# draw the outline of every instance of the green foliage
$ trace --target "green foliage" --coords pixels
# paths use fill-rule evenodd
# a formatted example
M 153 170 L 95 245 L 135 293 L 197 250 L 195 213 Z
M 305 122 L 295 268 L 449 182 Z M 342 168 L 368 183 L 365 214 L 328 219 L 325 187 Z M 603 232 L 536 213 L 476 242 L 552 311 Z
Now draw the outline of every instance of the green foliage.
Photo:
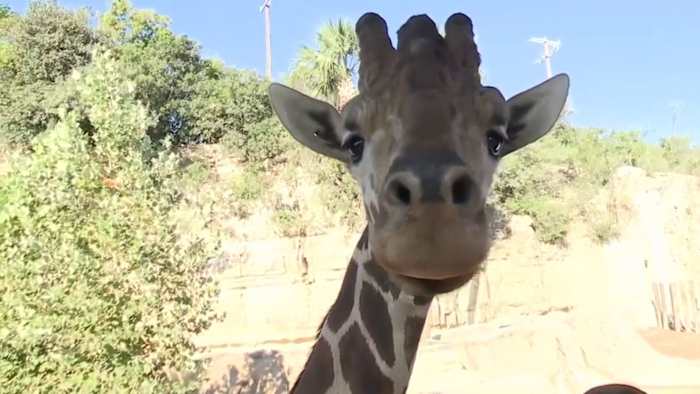
M 214 64 L 208 63 L 208 72 L 211 78 L 201 81 L 196 88 L 196 93 L 190 105 L 192 117 L 193 128 L 190 132 L 193 140 L 211 143 L 217 142 L 226 136 L 230 147 L 239 149 L 241 144 L 245 143 L 247 133 L 246 129 L 273 116 L 271 105 L 267 93 L 267 83 L 254 73 L 245 71 L 218 69 Z
M 118 64 L 103 55 L 77 80 L 77 97 L 96 130 L 92 139 L 85 138 L 74 112 L 64 112 L 60 121 L 36 140 L 31 156 L 14 158 L 11 174 L 0 181 L 0 286 L 0 385 L 10 392 L 184 392 L 194 389 L 170 375 L 199 371 L 193 359 L 192 335 L 206 329 L 211 322 L 214 291 L 205 267 L 215 248 L 214 242 L 195 236 L 185 238 L 178 236 L 172 213 L 181 200 L 177 185 L 181 176 L 176 155 L 154 149 L 144 131 L 153 123 L 145 108 L 134 99 L 134 87 Z
M 89 13 L 83 9 L 72 11 L 62 8 L 52 1 L 31 1 L 27 13 L 7 31 L 2 32 L 4 36 L 14 48 L 15 56 L 9 72 L 17 83 L 27 84 L 37 81 L 56 82 L 70 73 L 75 67 L 87 64 L 91 58 L 91 49 L 97 41 L 96 36 L 89 26 Z
M 357 183 L 347 170 L 346 165 L 337 161 L 326 158 L 321 158 L 315 170 L 315 177 L 319 185 L 321 185 L 321 196 L 325 206 L 329 212 L 336 212 L 342 214 L 341 219 L 346 224 L 352 227 L 357 226 L 364 218 L 362 200 Z
M 618 224 L 615 218 L 608 213 L 600 213 L 595 215 L 592 215 L 587 218 L 590 225 L 591 233 L 594 240 L 600 243 L 604 243 L 619 236 L 619 231 Z
M 258 172 L 251 168 L 245 168 L 240 175 L 233 180 L 232 188 L 233 196 L 238 200 L 249 202 L 259 199 L 263 195 L 264 189 L 263 180 Z
M 661 155 L 671 168 L 675 169 L 676 171 L 693 174 L 700 174 L 700 149 L 692 147 L 690 139 L 686 137 L 676 137 L 664 138 L 661 142 Z
M 250 133 L 256 142 L 264 139 L 256 133 L 272 123 L 252 126 L 273 116 L 266 90 L 267 83 L 253 73 L 227 69 L 220 64 L 202 59 L 198 45 L 187 37 L 175 34 L 169 28 L 169 20 L 152 11 L 135 9 L 128 0 L 115 0 L 109 10 L 101 16 L 97 31 L 89 26 L 88 14 L 86 10 L 69 11 L 50 1 L 32 2 L 27 13 L 11 23 L 0 22 L 0 80 L 5 88 L 0 93 L 0 138 L 15 144 L 26 144 L 58 119 L 57 108 L 68 107 L 78 110 L 74 89 L 66 78 L 73 70 L 89 64 L 92 54 L 108 51 L 135 85 L 136 96 L 148 109 L 156 120 L 148 129 L 148 135 L 156 142 L 170 136 L 175 144 L 200 143 L 215 143 L 228 133 L 235 133 L 244 143 Z M 89 135 L 93 127 L 84 118 L 79 120 L 81 129 Z M 253 148 L 253 157 L 270 156 L 275 152 L 260 152 L 261 148 Z
M 286 204 L 276 207 L 274 218 L 277 228 L 281 236 L 294 237 L 306 235 L 306 228 L 303 215 L 298 205 L 294 204 L 293 205 Z
M 101 16 L 99 30 L 106 37 L 113 42 L 114 46 L 134 43 L 146 45 L 151 44 L 158 33 L 167 29 L 170 22 L 167 17 L 159 15 L 151 10 L 135 9 L 129 0 L 112 0 L 110 9 Z
M 33 137 L 44 131 L 51 121 L 55 121 L 56 117 L 47 110 L 47 98 L 53 91 L 53 85 L 40 81 L 32 84 L 16 84 L 7 81 L 7 89 L 0 91 L 0 143 L 6 143 L 12 145 L 24 145 L 29 143 Z
M 4 4 L 0 4 L 0 20 L 3 19 L 7 18 L 13 15 L 12 11 L 9 6 L 8 6 Z
M 259 122 L 245 126 L 241 132 L 232 132 L 226 135 L 222 140 L 222 142 L 230 152 L 235 154 L 245 161 L 249 165 L 255 167 L 266 167 L 271 159 L 278 158 L 294 146 L 292 138 L 276 117 L 270 117 Z
M 170 30 L 168 19 L 148 10 L 138 10 L 132 7 L 128 0 L 117 0 L 112 5 L 111 9 L 102 16 L 99 31 L 109 38 L 116 56 L 137 86 L 137 96 L 156 115 L 157 123 L 149 129 L 149 134 L 157 141 L 170 134 L 176 144 L 197 143 L 215 143 L 229 133 L 235 133 L 243 141 L 247 140 L 247 128 L 272 116 L 272 112 L 266 92 L 267 83 L 254 73 L 231 70 L 211 61 L 202 60 L 198 46 L 189 38 L 177 35 Z
M 291 144 L 292 138 L 276 117 L 271 117 L 257 123 L 252 124 L 244 128 L 244 144 L 240 148 L 243 152 L 246 159 L 253 162 L 259 162 L 275 158 L 285 152 Z
M 192 189 L 196 189 L 205 183 L 205 182 L 209 177 L 210 173 L 210 169 L 206 163 L 202 161 L 195 161 L 186 166 L 184 171 L 183 178 L 183 183 L 188 187 Z
M 261 173 L 253 166 L 245 166 L 240 173 L 236 174 L 230 182 L 231 183 L 223 185 L 229 191 L 227 198 L 234 214 L 240 218 L 246 218 L 253 212 L 259 201 L 266 197 L 266 187 L 265 180 Z
M 290 77 L 291 84 L 303 90 L 308 90 L 311 94 L 321 96 L 329 100 L 338 107 L 341 103 L 339 95 L 341 87 L 353 74 L 356 64 L 356 59 L 359 54 L 359 43 L 352 24 L 348 21 L 338 20 L 336 24 L 332 21 L 322 27 L 317 34 L 317 42 L 318 48 L 314 49 L 305 46 L 301 50 L 293 72 Z
M 12 18 L 11 23 L 0 22 L 0 84 L 4 87 L 0 92 L 0 138 L 14 144 L 28 143 L 31 138 L 45 130 L 52 120 L 57 119 L 46 108 L 47 97 L 53 90 L 56 83 L 62 80 L 76 68 L 88 64 L 91 58 L 91 51 L 98 40 L 89 25 L 89 16 L 86 10 L 70 11 L 60 7 L 54 1 L 31 1 L 26 16 Z
M 575 128 L 559 123 L 550 135 L 505 159 L 494 183 L 494 193 L 497 204 L 511 213 L 531 216 L 540 239 L 547 242 L 560 243 L 564 241 L 568 224 L 572 219 L 580 217 L 590 225 L 594 238 L 603 241 L 615 236 L 617 232 L 615 221 L 603 212 L 592 213 L 590 202 L 603 186 L 607 185 L 614 171 L 621 166 L 636 166 L 651 171 L 672 171 L 700 175 L 700 150 L 691 147 L 687 139 L 671 138 L 662 142 L 660 146 L 645 143 L 639 133 L 629 132 L 604 133 L 599 130 Z
M 136 84 L 137 98 L 146 104 L 155 115 L 157 121 L 149 130 L 149 135 L 158 141 L 167 136 L 172 136 L 175 143 L 185 143 L 190 141 L 190 130 L 195 126 L 191 119 L 189 103 L 195 96 L 195 88 L 205 76 L 205 63 L 201 58 L 198 46 L 191 40 L 186 37 L 177 35 L 169 30 L 168 19 L 148 10 L 138 10 L 133 8 L 128 0 L 118 0 L 113 2 L 112 7 L 102 16 L 99 31 L 108 38 L 115 57 L 122 63 L 122 67 L 127 70 L 129 79 Z

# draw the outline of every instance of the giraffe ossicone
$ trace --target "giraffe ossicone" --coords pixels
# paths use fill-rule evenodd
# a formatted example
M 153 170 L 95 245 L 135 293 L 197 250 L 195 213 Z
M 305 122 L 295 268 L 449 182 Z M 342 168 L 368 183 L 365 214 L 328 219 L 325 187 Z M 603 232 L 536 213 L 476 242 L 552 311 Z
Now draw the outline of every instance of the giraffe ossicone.
M 444 38 L 428 15 L 412 16 L 398 31 L 397 47 L 393 47 L 385 20 L 375 13 L 366 13 L 355 24 L 360 48 L 359 92 L 339 113 L 332 105 L 276 83 L 268 88 L 273 109 L 285 127 L 297 141 L 319 154 L 344 162 L 361 189 L 368 223 L 348 265 L 338 296 L 323 322 L 310 355 L 291 392 L 298 393 L 402 393 L 406 391 L 421 334 L 433 296 L 456 289 L 470 280 L 489 253 L 490 243 L 485 204 L 498 163 L 505 156 L 541 138 L 554 126 L 564 106 L 570 85 L 567 74 L 558 75 L 506 100 L 497 88 L 481 85 L 478 70 L 481 60 L 475 43 L 471 19 L 457 12 L 446 21 Z

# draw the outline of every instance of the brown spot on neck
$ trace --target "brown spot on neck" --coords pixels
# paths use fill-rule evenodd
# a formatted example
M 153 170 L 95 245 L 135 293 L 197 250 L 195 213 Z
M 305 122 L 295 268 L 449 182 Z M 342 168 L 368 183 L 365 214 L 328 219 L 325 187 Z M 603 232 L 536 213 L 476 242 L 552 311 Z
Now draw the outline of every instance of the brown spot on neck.
M 397 284 L 393 283 L 384 269 L 371 260 L 364 264 L 363 263 L 363 267 L 369 275 L 381 289 L 383 292 L 391 294 L 394 300 L 397 299 L 401 291 Z
M 372 286 L 365 282 L 362 285 L 360 296 L 360 304 L 359 306 L 361 318 L 375 344 L 380 357 L 392 368 L 395 362 L 393 330 L 388 306 L 381 294 Z
M 417 306 L 421 306 L 429 304 L 432 300 L 433 298 L 429 296 L 423 296 L 418 295 L 414 296 L 414 304 Z
M 315 344 L 309 357 L 301 373 L 292 388 L 289 394 L 300 394 L 325 393 L 331 386 L 334 380 L 333 359 L 330 346 L 325 339 L 321 338 Z
M 369 246 L 369 228 L 370 227 L 366 226 L 357 244 L 356 249 L 361 250 L 367 250 Z
M 340 362 L 343 376 L 351 390 L 352 394 L 364 394 L 368 393 L 385 394 L 393 394 L 393 383 L 387 376 L 382 373 L 372 355 L 366 340 L 363 336 L 357 323 L 354 323 L 340 341 L 339 344 Z
M 404 347 L 404 351 L 408 368 L 411 370 L 415 359 L 421 335 L 426 319 L 422 317 L 411 317 L 406 320 L 405 328 Z
M 331 308 L 325 320 L 328 326 L 333 332 L 337 332 L 344 322 L 348 320 L 353 307 L 355 290 L 355 285 L 357 277 L 358 264 L 353 260 L 351 260 L 346 271 L 341 287 L 340 291 L 335 302 Z

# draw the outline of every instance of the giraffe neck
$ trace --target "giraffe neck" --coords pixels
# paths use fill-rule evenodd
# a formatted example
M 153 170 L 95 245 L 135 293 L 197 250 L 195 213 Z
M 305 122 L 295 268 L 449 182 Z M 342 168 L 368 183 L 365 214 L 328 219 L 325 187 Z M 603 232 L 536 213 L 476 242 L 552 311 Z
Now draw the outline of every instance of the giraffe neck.
M 337 393 L 364 393 L 395 394 L 404 393 L 407 388 L 421 333 L 423 329 L 432 297 L 423 297 L 411 295 L 403 291 L 389 279 L 389 275 L 377 264 L 372 261 L 367 239 L 367 229 L 365 229 L 346 271 L 339 295 L 320 327 L 319 334 L 304 368 L 291 391 L 296 394 Z

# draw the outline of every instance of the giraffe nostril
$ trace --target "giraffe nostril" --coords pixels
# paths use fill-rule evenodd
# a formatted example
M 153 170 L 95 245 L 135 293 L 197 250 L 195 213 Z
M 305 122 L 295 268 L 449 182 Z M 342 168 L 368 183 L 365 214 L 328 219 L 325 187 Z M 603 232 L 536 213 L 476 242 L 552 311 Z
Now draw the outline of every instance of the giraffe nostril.
M 396 197 L 399 201 L 405 205 L 410 205 L 411 199 L 411 193 L 409 189 L 400 183 L 396 185 L 395 190 Z
M 411 187 L 412 185 L 410 181 L 402 179 L 398 177 L 392 180 L 391 180 L 388 186 L 388 195 L 389 201 L 395 205 L 404 206 L 410 206 L 413 200 L 417 197 Z
M 466 176 L 461 176 L 453 182 L 451 191 L 452 195 L 452 203 L 456 205 L 462 205 L 467 203 L 469 196 L 470 190 L 470 182 Z

